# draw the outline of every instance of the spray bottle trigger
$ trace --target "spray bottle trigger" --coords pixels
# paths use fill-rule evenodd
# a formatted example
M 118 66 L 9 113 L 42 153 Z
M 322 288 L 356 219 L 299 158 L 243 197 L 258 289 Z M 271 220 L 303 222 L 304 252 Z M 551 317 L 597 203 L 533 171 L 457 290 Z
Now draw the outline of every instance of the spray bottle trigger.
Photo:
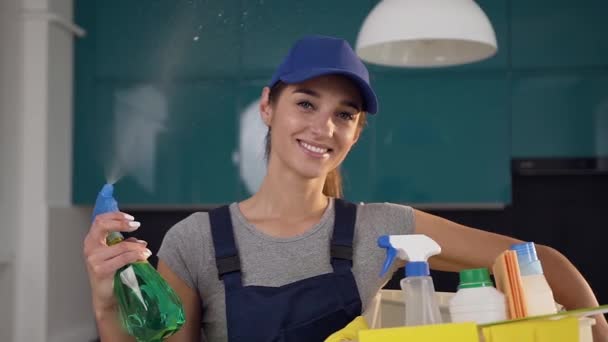
M 380 277 L 383 277 L 388 271 L 392 265 L 397 254 L 397 250 L 391 245 L 389 237 L 390 236 L 385 235 L 378 237 L 377 243 L 379 247 L 386 249 L 386 258 L 382 269 L 380 273 Z

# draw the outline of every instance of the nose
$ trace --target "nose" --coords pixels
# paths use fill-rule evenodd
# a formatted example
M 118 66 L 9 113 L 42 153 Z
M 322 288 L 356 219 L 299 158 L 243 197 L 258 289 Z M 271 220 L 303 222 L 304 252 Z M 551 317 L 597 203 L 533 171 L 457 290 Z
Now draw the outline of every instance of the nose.
M 315 115 L 311 123 L 311 130 L 314 135 L 320 137 L 332 137 L 334 133 L 335 129 L 335 125 L 332 119 L 334 117 L 329 113 L 318 113 L 318 115 Z

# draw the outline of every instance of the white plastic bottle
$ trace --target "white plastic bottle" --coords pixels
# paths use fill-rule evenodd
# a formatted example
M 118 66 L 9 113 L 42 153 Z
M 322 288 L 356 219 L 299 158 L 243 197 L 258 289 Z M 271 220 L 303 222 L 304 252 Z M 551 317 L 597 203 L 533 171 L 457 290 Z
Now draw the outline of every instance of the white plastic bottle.
M 518 260 L 527 309 L 528 316 L 532 316 L 549 314 L 553 314 L 557 312 L 557 308 L 554 300 L 552 291 L 543 273 L 542 266 L 537 256 L 535 246 L 533 242 L 524 242 L 526 243 L 514 244 L 509 249 L 516 251 Z
M 381 274 L 381 276 L 388 271 L 396 258 L 404 260 L 409 260 L 405 268 L 406 277 L 399 282 L 404 293 L 405 301 L 405 326 L 411 326 L 442 323 L 441 317 L 432 279 L 430 276 L 429 267 L 427 260 L 430 256 L 441 253 L 441 247 L 433 240 L 427 236 L 419 234 L 413 234 L 411 235 L 399 235 L 381 236 L 378 240 L 378 245 L 383 248 L 387 248 L 387 256 Z
M 451 321 L 455 323 L 464 322 L 473 322 L 480 324 L 502 321 L 507 319 L 507 311 L 506 300 L 504 294 L 497 290 L 490 278 L 489 272 L 487 268 L 461 270 L 459 275 L 460 281 L 457 293 L 450 299 L 449 308 Z

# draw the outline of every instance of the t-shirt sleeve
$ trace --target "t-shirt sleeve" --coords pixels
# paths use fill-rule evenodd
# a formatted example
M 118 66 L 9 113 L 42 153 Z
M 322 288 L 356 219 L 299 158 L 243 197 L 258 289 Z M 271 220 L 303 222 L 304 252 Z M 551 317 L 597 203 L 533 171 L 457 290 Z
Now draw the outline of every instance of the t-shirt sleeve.
M 389 221 L 396 223 L 391 227 L 386 227 L 390 230 L 390 235 L 398 235 L 413 234 L 415 231 L 415 219 L 414 212 L 413 208 L 409 206 L 391 203 L 385 203 L 384 205 L 387 211 L 387 215 L 391 216 Z
M 370 300 L 392 277 L 394 272 L 401 266 L 401 262 L 394 262 L 390 270 L 382 277 L 378 277 L 386 258 L 386 251 L 377 244 L 378 237 L 385 235 L 406 235 L 415 233 L 414 211 L 411 207 L 403 205 L 390 203 L 367 203 L 358 206 L 358 224 L 355 238 L 354 265 L 353 269 L 357 277 L 360 293 L 365 302 L 364 306 L 368 305 Z
M 197 228 L 195 216 L 199 214 L 193 214 L 176 224 L 168 230 L 164 237 L 157 255 L 159 259 L 163 261 L 166 265 L 192 289 L 197 289 L 197 259 L 193 256 L 200 255 L 200 253 L 194 253 L 193 241 L 197 240 L 195 235 L 200 232 Z
M 366 217 L 369 217 L 370 223 L 373 222 L 372 226 L 378 235 L 400 235 L 413 234 L 415 231 L 415 220 L 413 208 L 405 205 L 390 203 L 375 203 L 365 204 L 362 209 L 366 211 Z

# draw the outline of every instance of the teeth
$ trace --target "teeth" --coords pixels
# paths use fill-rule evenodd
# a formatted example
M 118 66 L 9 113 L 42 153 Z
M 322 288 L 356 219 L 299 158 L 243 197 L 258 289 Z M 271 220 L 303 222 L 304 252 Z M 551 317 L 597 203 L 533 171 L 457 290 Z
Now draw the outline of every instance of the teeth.
M 300 143 L 303 147 L 312 152 L 323 154 L 328 152 L 328 149 L 324 148 L 321 148 L 313 146 L 302 141 L 300 141 Z

